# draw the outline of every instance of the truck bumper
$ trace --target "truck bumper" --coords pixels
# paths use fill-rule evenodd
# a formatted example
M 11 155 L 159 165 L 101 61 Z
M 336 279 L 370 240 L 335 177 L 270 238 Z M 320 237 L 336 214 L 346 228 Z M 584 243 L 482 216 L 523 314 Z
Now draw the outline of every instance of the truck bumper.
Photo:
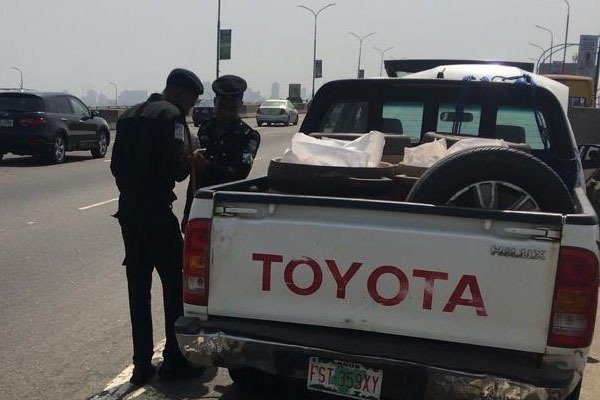
M 543 400 L 564 400 L 582 379 L 571 371 L 562 370 L 549 373 L 543 366 L 539 366 L 538 378 L 545 375 L 550 376 L 546 386 L 513 378 L 488 373 L 470 372 L 468 368 L 450 369 L 428 364 L 381 356 L 376 356 L 339 351 L 318 346 L 296 344 L 249 335 L 235 329 L 226 331 L 203 325 L 198 319 L 182 317 L 176 323 L 177 339 L 181 350 L 186 359 L 195 365 L 206 366 L 217 366 L 229 368 L 254 368 L 274 375 L 305 380 L 308 373 L 308 357 L 319 357 L 327 359 L 356 362 L 369 367 L 384 370 L 381 398 L 398 398 L 400 393 L 421 396 L 429 400 L 446 399 L 491 399 L 514 400 L 527 398 Z M 318 341 L 313 337 L 305 340 L 314 343 Z M 456 354 L 457 359 L 464 359 L 464 354 Z M 356 348 L 357 352 L 364 349 Z

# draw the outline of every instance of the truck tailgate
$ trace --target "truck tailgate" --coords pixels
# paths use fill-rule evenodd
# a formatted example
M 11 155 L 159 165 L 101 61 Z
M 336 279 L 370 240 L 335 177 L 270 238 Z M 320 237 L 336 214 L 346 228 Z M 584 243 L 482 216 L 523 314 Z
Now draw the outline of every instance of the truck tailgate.
M 236 213 L 215 213 L 212 223 L 210 276 L 208 314 L 215 315 L 286 322 L 360 330 L 543 353 L 546 345 L 559 247 L 559 241 L 534 239 L 528 232 L 533 228 L 560 231 L 560 226 L 546 226 L 521 222 L 495 221 L 455 216 L 425 215 L 377 210 L 313 207 L 301 205 L 244 204 Z

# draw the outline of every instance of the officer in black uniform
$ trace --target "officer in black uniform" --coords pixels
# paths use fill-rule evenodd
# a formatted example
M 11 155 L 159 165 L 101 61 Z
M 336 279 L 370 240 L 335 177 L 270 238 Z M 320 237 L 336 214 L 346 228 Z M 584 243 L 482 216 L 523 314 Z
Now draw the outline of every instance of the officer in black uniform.
M 198 136 L 201 150 L 194 153 L 196 157 L 197 184 L 198 188 L 238 180 L 245 179 L 250 172 L 260 144 L 260 134 L 240 119 L 243 95 L 247 87 L 246 81 L 238 76 L 227 75 L 219 78 L 213 82 L 212 88 L 215 93 L 214 108 L 214 116 L 199 127 Z M 188 194 L 181 228 L 184 229 L 188 218 L 193 196 L 193 189 L 188 187 Z
M 202 83 L 193 72 L 182 69 L 174 69 L 169 75 L 162 95 L 154 94 L 145 102 L 126 111 L 117 123 L 117 132 L 111 162 L 111 169 L 120 193 L 117 217 L 121 226 L 125 249 L 125 259 L 123 263 L 126 267 L 134 353 L 133 357 L 134 369 L 131 381 L 134 385 L 142 385 L 154 376 L 155 368 L 151 362 L 153 350 L 151 307 L 151 288 L 152 272 L 155 267 L 162 281 L 165 318 L 166 343 L 163 355 L 164 361 L 159 370 L 159 377 L 165 379 L 193 376 L 200 372 L 192 368 L 185 360 L 178 349 L 174 329 L 175 320 L 183 314 L 182 301 L 182 257 L 183 243 L 178 222 L 172 211 L 172 203 L 176 198 L 173 191 L 176 181 L 182 182 L 189 174 L 191 159 L 185 154 L 190 138 L 185 118 L 203 91 Z

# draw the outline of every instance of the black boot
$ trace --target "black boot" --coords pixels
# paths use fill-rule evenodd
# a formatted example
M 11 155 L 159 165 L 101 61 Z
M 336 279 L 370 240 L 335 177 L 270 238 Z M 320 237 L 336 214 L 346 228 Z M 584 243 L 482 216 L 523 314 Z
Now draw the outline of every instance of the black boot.
M 156 372 L 156 368 L 151 364 L 147 364 L 143 365 L 135 365 L 132 376 L 130 380 L 130 383 L 136 386 L 142 386 L 146 383 L 152 379 Z

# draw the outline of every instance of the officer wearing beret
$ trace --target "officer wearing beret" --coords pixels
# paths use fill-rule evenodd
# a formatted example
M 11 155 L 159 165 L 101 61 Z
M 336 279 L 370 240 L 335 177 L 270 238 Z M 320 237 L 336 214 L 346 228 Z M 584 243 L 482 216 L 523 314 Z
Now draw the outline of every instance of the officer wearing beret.
M 197 134 L 202 151 L 195 151 L 197 178 L 197 187 L 204 187 L 237 180 L 245 179 L 250 172 L 260 144 L 260 134 L 240 119 L 243 95 L 247 87 L 246 81 L 238 76 L 227 75 L 219 78 L 213 82 L 212 88 L 215 93 L 213 117 L 200 127 Z M 189 187 L 182 225 L 184 231 L 193 198 L 193 188 Z
M 183 243 L 178 221 L 172 211 L 172 203 L 176 198 L 173 191 L 176 181 L 182 182 L 189 174 L 190 169 L 189 148 L 190 136 L 186 121 L 187 115 L 203 91 L 201 81 L 193 72 L 183 69 L 175 69 L 168 76 L 163 94 L 154 94 L 145 102 L 128 109 L 118 121 L 116 137 L 111 162 L 111 170 L 120 193 L 117 217 L 121 227 L 125 249 L 125 264 L 128 286 L 130 313 L 132 327 L 134 368 L 131 384 L 143 385 L 156 373 L 151 361 L 154 349 L 151 310 L 151 283 L 153 271 L 155 267 L 162 282 L 164 303 L 166 342 L 163 353 L 164 361 L 159 370 L 159 377 L 166 379 L 194 376 L 201 372 L 191 367 L 180 353 L 175 337 L 174 326 L 176 319 L 183 314 L 182 301 L 182 257 Z

